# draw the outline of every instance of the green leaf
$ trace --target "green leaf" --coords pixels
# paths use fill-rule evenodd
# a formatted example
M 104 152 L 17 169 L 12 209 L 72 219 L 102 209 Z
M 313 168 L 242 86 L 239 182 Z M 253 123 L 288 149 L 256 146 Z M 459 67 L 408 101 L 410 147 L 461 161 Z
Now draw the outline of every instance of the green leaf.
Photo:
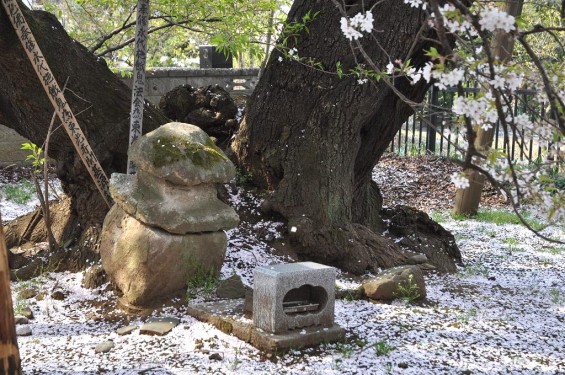
M 440 53 L 438 51 L 435 47 L 429 47 L 431 48 L 427 51 L 426 51 L 425 55 L 430 57 L 434 59 L 437 58 L 441 57 Z
M 339 78 L 341 79 L 343 75 L 342 65 L 340 61 L 336 62 L 336 72 Z

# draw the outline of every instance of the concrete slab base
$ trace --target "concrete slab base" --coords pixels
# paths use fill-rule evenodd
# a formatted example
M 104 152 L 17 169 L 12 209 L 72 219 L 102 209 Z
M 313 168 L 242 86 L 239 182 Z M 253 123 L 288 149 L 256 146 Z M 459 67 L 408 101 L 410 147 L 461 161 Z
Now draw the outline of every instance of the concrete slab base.
M 210 302 L 194 305 L 189 305 L 187 309 L 187 313 L 197 319 L 211 324 L 225 333 L 231 334 L 263 351 L 272 352 L 314 346 L 318 345 L 322 343 L 340 341 L 344 339 L 345 335 L 345 330 L 335 323 L 332 327 L 315 326 L 295 330 L 280 334 L 273 334 L 262 330 L 254 326 L 252 320 L 244 316 L 244 299 L 233 300 Z

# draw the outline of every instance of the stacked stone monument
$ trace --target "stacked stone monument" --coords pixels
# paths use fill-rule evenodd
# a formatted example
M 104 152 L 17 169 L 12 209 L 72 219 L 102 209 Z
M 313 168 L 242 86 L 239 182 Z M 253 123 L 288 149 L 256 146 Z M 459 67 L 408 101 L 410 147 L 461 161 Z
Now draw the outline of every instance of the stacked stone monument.
M 104 221 L 100 249 L 103 267 L 111 280 L 123 293 L 122 302 L 138 306 L 145 306 L 164 299 L 185 288 L 191 278 L 218 273 L 223 263 L 227 244 L 227 238 L 224 230 L 237 226 L 239 219 L 235 211 L 217 198 L 216 184 L 229 182 L 235 175 L 235 167 L 204 131 L 193 125 L 175 122 L 162 126 L 137 140 L 130 149 L 130 157 L 137 167 L 136 175 L 113 174 L 110 181 L 110 192 L 115 202 Z

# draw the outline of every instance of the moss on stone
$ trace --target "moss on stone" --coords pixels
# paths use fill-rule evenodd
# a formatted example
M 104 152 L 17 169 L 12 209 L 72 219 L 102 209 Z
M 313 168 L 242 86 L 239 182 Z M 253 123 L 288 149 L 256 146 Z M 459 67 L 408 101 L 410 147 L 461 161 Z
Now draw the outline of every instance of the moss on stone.
M 189 159 L 194 165 L 202 168 L 209 169 L 222 162 L 229 161 L 223 153 L 213 142 L 210 138 L 204 144 L 190 141 L 176 137 L 160 137 L 152 141 L 152 146 L 154 150 L 152 164 L 158 168 L 178 162 L 182 160 Z

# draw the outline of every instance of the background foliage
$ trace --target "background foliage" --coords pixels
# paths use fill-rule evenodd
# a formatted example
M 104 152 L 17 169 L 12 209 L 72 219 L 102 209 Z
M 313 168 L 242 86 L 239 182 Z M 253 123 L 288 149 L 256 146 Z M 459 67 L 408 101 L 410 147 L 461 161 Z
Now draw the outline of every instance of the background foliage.
M 151 0 L 147 67 L 171 66 L 198 67 L 198 45 L 215 44 L 226 53 L 230 52 L 234 54 L 238 65 L 258 66 L 265 57 L 266 43 L 270 35 L 275 35 L 280 28 L 291 0 L 260 0 L 188 0 L 184 1 L 164 0 Z M 105 58 L 111 68 L 127 68 L 133 65 L 133 42 L 135 31 L 135 12 L 136 2 L 131 0 L 45 0 L 33 2 L 35 6 L 39 6 L 56 15 L 70 35 L 98 56 Z

